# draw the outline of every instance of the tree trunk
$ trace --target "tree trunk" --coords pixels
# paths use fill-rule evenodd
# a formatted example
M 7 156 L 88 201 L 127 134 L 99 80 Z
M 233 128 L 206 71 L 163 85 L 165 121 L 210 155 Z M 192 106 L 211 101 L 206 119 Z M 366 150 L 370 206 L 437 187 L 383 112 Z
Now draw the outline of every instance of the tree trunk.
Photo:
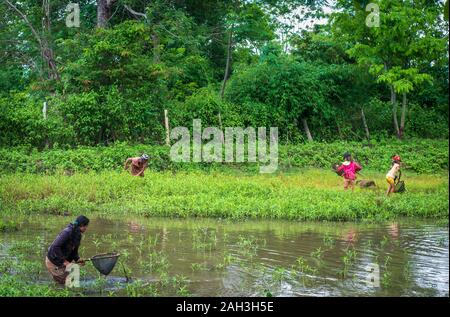
M 233 37 L 233 31 L 234 25 L 230 28 L 228 41 L 227 50 L 227 60 L 226 62 L 225 73 L 221 89 L 221 97 L 223 100 L 226 84 L 229 77 L 232 59 L 232 55 Z
M 361 108 L 361 112 L 363 124 L 365 131 L 365 132 L 367 139 L 369 142 L 370 144 L 370 135 L 366 119 L 363 108 Z
M 30 29 L 38 44 L 42 58 L 45 63 L 47 67 L 48 73 L 48 79 L 52 79 L 59 80 L 60 78 L 56 65 L 54 53 L 45 36 L 45 34 L 41 36 L 31 23 L 26 15 L 21 11 L 13 4 L 9 0 L 5 0 L 6 4 L 17 13 L 23 19 Z M 43 10 L 44 16 L 42 20 L 42 25 L 44 29 L 44 33 L 47 33 L 47 37 L 50 32 L 50 8 L 48 0 L 43 0 Z
M 154 32 L 151 36 L 153 44 L 153 62 L 155 63 L 159 63 L 160 61 L 160 44 L 158 35 L 155 33 Z
M 393 120 L 395 132 L 397 137 L 399 137 L 400 133 L 398 122 L 397 113 L 397 101 L 396 94 L 392 85 L 390 85 L 391 97 L 391 101 L 393 112 Z
M 223 127 L 222 122 L 221 114 L 220 110 L 218 114 L 219 126 L 222 131 L 223 131 Z
M 232 25 L 231 30 L 230 28 L 229 35 L 227 49 L 227 58 L 226 63 L 225 72 L 220 94 L 222 100 L 223 100 L 225 91 L 226 84 L 229 77 L 232 59 L 232 53 L 233 35 L 233 31 L 234 25 Z M 220 124 L 222 125 L 221 122 L 221 112 L 219 108 L 219 116 Z M 221 131 L 222 129 L 222 127 L 221 126 Z
M 402 108 L 401 113 L 401 117 L 399 133 L 399 137 L 400 139 L 403 138 L 405 125 L 405 121 L 407 108 L 407 100 L 406 93 L 403 93 Z
M 97 140 L 96 144 L 100 144 L 103 140 L 103 127 L 101 127 L 98 132 L 97 139 Z
M 308 126 L 307 121 L 304 117 L 302 120 L 304 130 L 307 136 L 308 141 L 313 141 L 313 139 Z
M 106 28 L 111 15 L 111 9 L 110 11 L 113 1 L 114 0 L 97 0 L 97 27 L 100 28 Z
M 223 144 L 224 140 L 224 133 L 222 121 L 221 114 L 221 113 L 219 110 L 218 117 L 220 130 L 223 132 L 221 136 L 221 141 Z
M 58 80 L 60 79 L 59 73 L 57 69 L 56 62 L 53 49 L 49 43 L 52 43 L 51 34 L 51 28 L 50 5 L 50 0 L 42 0 L 43 17 L 42 22 L 42 29 L 44 34 L 42 38 L 42 48 L 41 53 L 42 51 L 43 58 L 47 63 L 48 71 L 48 75 L 49 79 Z
M 45 43 L 43 49 L 42 47 L 42 51 L 43 59 L 46 61 L 48 69 L 48 78 L 54 80 L 60 80 L 60 76 L 58 70 L 57 71 L 56 61 L 54 55 L 53 49 L 49 47 L 49 45 L 46 40 L 42 41 Z

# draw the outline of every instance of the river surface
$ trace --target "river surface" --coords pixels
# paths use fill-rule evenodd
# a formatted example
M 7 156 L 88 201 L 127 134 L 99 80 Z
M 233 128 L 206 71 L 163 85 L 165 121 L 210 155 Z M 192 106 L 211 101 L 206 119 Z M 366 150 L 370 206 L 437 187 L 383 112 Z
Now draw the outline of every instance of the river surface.
M 185 280 L 188 294 L 194 296 L 449 296 L 449 230 L 447 225 L 436 225 L 433 221 L 405 220 L 374 224 L 315 222 L 263 221 L 253 220 L 236 222 L 227 220 L 150 218 L 112 218 L 94 217 L 83 239 L 80 255 L 86 258 L 104 252 L 119 251 L 121 255 L 114 269 L 106 279 L 106 285 L 126 284 L 124 276 L 154 284 L 164 276 L 175 276 Z M 46 249 L 56 236 L 72 219 L 61 216 L 31 216 L 20 220 L 20 230 L 12 233 L 0 233 L 1 254 L 7 256 L 10 245 L 22 241 L 27 241 L 36 244 L 37 254 L 29 255 L 42 262 L 42 270 L 36 278 L 38 282 L 52 283 L 43 262 Z M 89 262 L 82 270 L 81 283 L 87 285 L 100 276 Z M 94 291 L 88 295 L 99 295 Z

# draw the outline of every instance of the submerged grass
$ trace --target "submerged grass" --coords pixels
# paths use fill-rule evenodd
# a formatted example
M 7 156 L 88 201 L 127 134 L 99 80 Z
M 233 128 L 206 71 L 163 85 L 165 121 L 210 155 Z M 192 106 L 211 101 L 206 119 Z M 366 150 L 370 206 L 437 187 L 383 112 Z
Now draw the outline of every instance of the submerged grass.
M 16 222 L 11 220 L 5 221 L 0 219 L 0 232 L 11 232 L 19 230 L 19 224 Z
M 448 218 L 448 175 L 404 175 L 408 192 L 385 197 L 385 190 L 387 185 L 382 174 L 366 171 L 363 178 L 374 180 L 379 187 L 371 190 L 356 188 L 354 192 L 345 192 L 342 187 L 342 180 L 332 172 L 314 169 L 308 169 L 292 174 L 240 176 L 197 172 L 175 174 L 150 172 L 143 178 L 135 178 L 124 173 L 112 172 L 77 174 L 71 176 L 23 174 L 6 175 L 0 178 L 0 211 L 3 215 L 43 213 L 47 214 L 130 215 L 184 217 L 210 217 L 239 219 L 252 218 L 345 221 L 365 220 L 372 221 L 384 220 L 401 216 L 412 216 L 442 219 Z
M 368 255 L 373 255 L 375 251 L 366 249 L 374 246 L 377 255 L 373 261 L 381 266 L 380 284 L 387 292 L 396 287 L 399 277 L 410 284 L 415 284 L 412 278 L 416 273 L 414 258 L 408 254 L 398 256 L 402 251 L 400 244 L 388 244 L 393 241 L 385 235 L 375 235 L 375 241 L 361 239 L 352 246 L 341 238 L 348 230 L 347 224 L 320 224 L 321 228 L 330 227 L 323 231 L 316 231 L 319 235 L 315 240 L 324 243 L 310 248 L 307 253 L 302 247 L 295 251 L 295 262 L 291 256 L 280 264 L 284 248 L 271 256 L 266 252 L 272 250 L 276 244 L 257 233 L 245 230 L 245 226 L 239 226 L 236 231 L 224 231 L 228 229 L 219 228 L 229 221 L 218 221 L 218 227 L 203 225 L 212 219 L 190 220 L 196 225 L 189 229 L 193 232 L 192 236 L 186 230 L 182 236 L 170 225 L 166 238 L 149 230 L 144 230 L 139 234 L 126 234 L 119 238 L 116 234 L 91 232 L 85 238 L 80 254 L 85 255 L 96 249 L 93 241 L 102 241 L 102 248 L 109 250 L 115 241 L 121 256 L 113 274 L 115 278 L 108 279 L 101 275 L 90 264 L 81 270 L 81 276 L 84 286 L 74 290 L 59 288 L 54 285 L 44 265 L 45 252 L 50 241 L 45 233 L 27 240 L 10 241 L 5 233 L 6 242 L 0 246 L 0 295 L 10 296 L 190 296 L 197 293 L 199 282 L 209 284 L 212 276 L 220 281 L 232 272 L 240 275 L 231 278 L 240 282 L 237 291 L 242 290 L 242 296 L 250 294 L 262 296 L 285 295 L 290 287 L 304 291 L 336 279 L 337 271 L 340 285 L 356 281 L 358 274 Z M 198 253 L 199 245 L 205 245 L 215 240 L 216 249 L 211 253 Z M 301 232 L 311 232 L 307 223 L 296 224 L 298 230 L 289 236 L 299 236 Z M 435 240 L 438 245 L 448 244 L 448 235 Z M 362 228 L 380 227 L 374 224 L 357 224 L 362 233 Z M 35 218 L 54 219 L 63 217 L 43 216 L 39 215 Z M 432 237 L 430 229 L 426 227 L 422 234 Z M 154 219 L 143 219 L 143 223 L 158 221 Z M 286 235 L 273 235 L 275 241 Z M 186 219 L 180 219 L 173 222 L 184 222 L 186 228 Z M 175 244 L 167 244 L 172 239 L 176 240 Z M 394 247 L 387 254 L 384 249 Z M 188 256 L 185 252 L 192 252 L 195 256 Z M 274 231 L 264 225 L 265 230 Z M 180 236 L 185 237 L 180 244 Z M 307 243 L 302 238 L 299 243 Z M 399 259 L 404 264 L 398 266 Z M 90 249 L 84 249 L 91 243 Z M 390 230 L 385 225 L 383 230 Z M 358 242 L 363 247 L 358 249 Z M 160 219 L 164 223 L 168 219 Z

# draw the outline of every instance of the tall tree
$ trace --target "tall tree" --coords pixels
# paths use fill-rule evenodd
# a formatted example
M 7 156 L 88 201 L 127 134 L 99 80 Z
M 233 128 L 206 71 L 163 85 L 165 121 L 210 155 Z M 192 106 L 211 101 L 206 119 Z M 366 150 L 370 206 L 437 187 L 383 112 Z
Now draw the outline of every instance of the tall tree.
M 380 17 L 379 26 L 365 24 L 368 18 L 364 1 L 350 0 L 338 0 L 336 6 L 339 10 L 331 15 L 331 21 L 335 35 L 340 37 L 351 45 L 348 54 L 356 59 L 360 65 L 368 66 L 370 73 L 376 76 L 377 82 L 387 84 L 389 89 L 392 108 L 394 129 L 398 138 L 402 138 L 405 130 L 405 119 L 407 108 L 407 94 L 411 92 L 417 87 L 433 78 L 426 73 L 424 65 L 436 63 L 445 53 L 448 48 L 448 36 L 443 25 L 442 16 L 443 3 L 439 1 L 415 0 L 380 0 L 372 2 L 379 6 Z M 398 121 L 398 94 L 402 99 L 400 125 Z
M 96 0 L 97 2 L 97 27 L 100 28 L 106 28 L 111 17 L 111 13 L 112 7 L 116 0 Z
M 40 28 L 33 24 L 26 10 L 28 2 L 27 4 L 26 2 L 23 9 L 19 4 L 14 4 L 9 0 L 3 0 L 6 5 L 20 17 L 28 28 L 38 46 L 42 60 L 44 61 L 48 79 L 53 80 L 59 80 L 60 78 L 59 72 L 57 68 L 56 61 L 51 34 L 50 4 L 49 0 L 42 0 L 41 11 L 40 15 L 42 23 L 41 28 Z M 35 7 L 31 6 L 31 9 L 35 9 Z

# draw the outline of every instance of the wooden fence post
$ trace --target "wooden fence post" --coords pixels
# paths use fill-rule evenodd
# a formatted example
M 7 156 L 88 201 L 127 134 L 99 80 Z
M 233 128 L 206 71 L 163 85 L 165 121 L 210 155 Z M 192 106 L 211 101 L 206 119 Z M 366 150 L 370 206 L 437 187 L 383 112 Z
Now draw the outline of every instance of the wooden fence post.
M 166 138 L 166 145 L 169 146 L 170 146 L 170 135 L 169 126 L 168 111 L 166 108 L 164 111 L 165 122 Z

